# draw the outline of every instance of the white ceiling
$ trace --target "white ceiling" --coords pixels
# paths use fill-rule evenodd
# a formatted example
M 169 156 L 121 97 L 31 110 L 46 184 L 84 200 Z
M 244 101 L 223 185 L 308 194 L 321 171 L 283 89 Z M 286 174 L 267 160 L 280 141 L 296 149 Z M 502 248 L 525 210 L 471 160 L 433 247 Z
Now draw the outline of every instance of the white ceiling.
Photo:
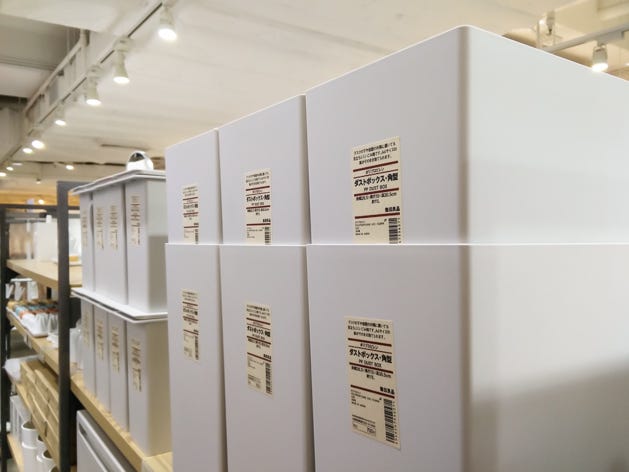
M 399 49 L 460 24 L 471 24 L 502 34 L 516 30 L 530 31 L 544 12 L 564 6 L 567 0 L 317 0 L 179 0 L 173 8 L 179 39 L 174 43 L 165 43 L 155 36 L 159 15 L 154 15 L 135 32 L 126 63 L 131 83 L 125 86 L 114 85 L 109 67 L 98 85 L 102 106 L 94 109 L 79 101 L 66 108 L 67 128 L 50 127 L 44 134 L 48 149 L 31 156 L 33 161 L 123 163 L 134 148 L 146 149 L 152 156 L 161 156 L 165 147 L 279 101 Z M 67 37 L 76 37 L 76 31 L 52 24 L 91 29 L 106 34 L 121 34 L 155 6 L 155 1 L 129 0 L 59 0 L 53 3 L 46 0 L 3 0 L 0 8 L 0 95 L 21 96 L 43 81 L 41 70 L 51 69 L 69 48 Z M 587 0 L 578 14 L 570 6 L 563 17 L 570 20 L 569 27 L 582 33 L 629 19 L 621 14 L 605 21 L 592 14 L 591 7 L 602 2 L 628 3 L 624 0 Z M 6 59 L 30 53 L 5 37 L 21 37 L 27 31 L 39 45 L 38 50 L 50 53 L 46 58 L 32 57 L 20 66 Z M 31 76 L 17 74 L 11 75 L 9 67 L 27 67 Z M 31 185 L 30 175 L 22 184 Z

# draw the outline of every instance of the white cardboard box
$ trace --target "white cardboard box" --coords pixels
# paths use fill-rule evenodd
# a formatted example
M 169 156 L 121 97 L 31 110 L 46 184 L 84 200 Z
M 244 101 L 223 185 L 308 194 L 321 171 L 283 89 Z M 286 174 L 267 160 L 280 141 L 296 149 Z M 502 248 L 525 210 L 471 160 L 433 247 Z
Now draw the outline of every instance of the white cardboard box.
M 305 113 L 305 96 L 297 96 L 223 126 L 219 130 L 223 242 L 227 244 L 305 244 L 310 242 L 307 153 Z
M 302 246 L 282 246 L 260 247 L 223 245 L 221 249 L 221 281 L 223 316 L 223 338 L 228 456 L 229 471 L 244 472 L 254 470 L 264 463 L 264 470 L 303 472 L 314 472 L 314 446 L 313 442 L 306 270 L 306 248 Z
M 161 180 L 139 178 L 125 182 L 127 245 L 128 304 L 135 308 L 149 312 L 160 312 L 166 310 L 166 286 L 164 245 L 167 239 L 166 190 L 166 185 L 163 176 Z
M 168 201 L 168 240 L 172 243 L 205 243 L 216 244 L 221 242 L 221 215 L 219 161 L 218 152 L 218 138 L 216 130 L 212 130 L 167 148 L 165 152 Z
M 110 410 L 112 416 L 123 430 L 129 430 L 129 425 L 128 419 L 129 413 L 128 388 L 127 353 L 126 333 L 127 321 L 121 317 L 114 313 L 110 312 L 108 322 L 109 364 L 110 398 Z
M 626 439 L 629 435 L 628 365 L 629 357 L 627 305 L 629 298 L 624 282 L 629 274 L 629 245 L 429 246 L 379 246 L 309 246 L 308 265 L 314 424 L 317 470 L 322 472 L 343 470 L 367 472 L 379 470 L 453 472 L 465 470 L 476 472 L 579 470 L 604 470 L 629 460 Z M 365 319 L 393 327 L 393 365 L 380 356 L 381 368 L 395 372 L 394 384 L 371 389 L 395 397 L 399 448 L 352 431 L 348 353 L 357 364 L 369 361 L 389 339 L 361 346 L 348 346 L 347 319 Z M 366 427 L 369 417 L 358 407 L 356 425 Z M 380 404 L 377 428 L 386 433 L 384 410 Z M 470 462 L 464 467 L 464 451 L 468 447 Z M 362 380 L 353 378 L 354 385 L 363 389 Z
M 95 357 L 94 362 L 95 368 L 96 396 L 103 407 L 110 412 L 110 389 L 109 366 L 109 341 L 108 337 L 109 329 L 109 316 L 108 312 L 98 306 L 94 306 L 94 347 Z
M 81 334 L 83 343 L 81 351 L 81 355 L 83 360 L 83 376 L 84 384 L 89 392 L 96 396 L 96 379 L 95 364 L 96 352 L 95 348 L 94 309 L 92 304 L 84 300 L 81 300 Z
M 472 27 L 460 27 L 422 42 L 306 92 L 312 240 L 313 244 L 388 243 L 391 223 L 391 240 L 406 243 L 608 242 L 625 241 L 629 239 L 629 214 L 626 210 L 629 136 L 629 115 L 619 103 L 629 103 L 629 90 L 625 81 L 516 42 Z M 383 196 L 381 186 L 391 193 Z M 359 170 L 374 164 L 376 168 Z M 360 236 L 354 236 L 358 224 Z
M 227 457 L 225 431 L 225 411 L 223 373 L 223 356 L 220 299 L 219 247 L 215 245 L 170 244 L 166 245 L 168 300 L 169 351 L 170 355 L 173 470 L 179 470 L 204 472 L 208 470 L 223 472 L 227 470 Z
M 169 349 L 168 338 L 167 319 L 162 320 L 134 322 L 128 319 L 127 328 L 128 397 L 129 413 L 129 432 L 134 441 L 147 457 L 171 451 L 171 444 L 169 378 L 168 353 Z
M 80 196 L 80 214 L 81 236 L 81 253 L 82 275 L 82 286 L 90 290 L 94 290 L 94 239 L 92 195 L 89 192 Z

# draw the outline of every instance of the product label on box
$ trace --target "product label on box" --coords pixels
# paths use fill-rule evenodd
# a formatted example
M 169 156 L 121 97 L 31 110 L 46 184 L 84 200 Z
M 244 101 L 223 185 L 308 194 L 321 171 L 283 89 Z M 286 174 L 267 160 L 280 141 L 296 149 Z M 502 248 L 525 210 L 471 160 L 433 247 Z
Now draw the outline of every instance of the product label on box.
M 140 340 L 133 338 L 132 337 L 130 345 L 131 347 L 130 351 L 131 357 L 131 361 L 130 365 L 132 373 L 132 380 L 133 388 L 138 392 L 142 392 L 142 348 Z
M 141 202 L 140 196 L 136 195 L 132 195 L 130 198 L 129 211 L 129 220 L 130 242 L 132 246 L 140 246 L 140 232 L 142 211 Z
M 95 214 L 95 229 L 94 227 L 95 233 L 95 245 L 97 249 L 104 250 L 104 207 L 96 207 Z
M 245 175 L 245 207 L 246 241 L 249 244 L 271 244 L 271 171 L 270 169 L 262 169 L 251 172 Z
M 189 359 L 199 360 L 199 313 L 198 292 L 189 290 L 182 290 L 181 298 L 182 302 L 183 334 L 183 340 L 184 356 Z
M 85 211 L 82 211 L 80 216 L 81 230 L 81 237 L 82 251 L 85 252 L 88 248 L 88 216 Z
M 183 240 L 187 242 L 198 243 L 199 239 L 199 190 L 197 184 L 184 186 L 182 190 Z
M 352 429 L 356 432 L 400 449 L 395 363 L 393 343 L 393 323 L 389 320 L 346 317 L 347 359 Z
M 272 335 L 271 314 L 270 307 L 258 304 L 246 304 L 245 309 L 246 337 L 247 373 L 247 380 L 249 386 L 258 391 L 271 395 L 273 391 L 272 384 Z
M 402 234 L 401 221 L 402 215 L 400 157 L 400 148 L 399 137 L 395 137 L 353 148 L 351 153 L 352 159 L 352 185 L 354 229 L 354 243 L 375 244 L 381 243 L 398 244 L 402 243 Z
M 110 332 L 110 352 L 111 364 L 114 372 L 120 372 L 120 341 L 119 330 L 118 326 L 112 326 Z
M 115 205 L 111 205 L 109 213 L 109 244 L 110 248 L 117 251 L 118 249 L 118 232 L 119 216 L 118 207 Z
M 84 346 L 88 348 L 90 347 L 91 342 L 91 334 L 89 322 L 87 316 L 82 316 L 81 322 L 81 326 L 83 342 Z
M 105 340 L 106 334 L 104 330 L 104 320 L 97 318 L 95 320 L 95 339 L 96 355 L 99 360 L 104 361 L 105 357 Z

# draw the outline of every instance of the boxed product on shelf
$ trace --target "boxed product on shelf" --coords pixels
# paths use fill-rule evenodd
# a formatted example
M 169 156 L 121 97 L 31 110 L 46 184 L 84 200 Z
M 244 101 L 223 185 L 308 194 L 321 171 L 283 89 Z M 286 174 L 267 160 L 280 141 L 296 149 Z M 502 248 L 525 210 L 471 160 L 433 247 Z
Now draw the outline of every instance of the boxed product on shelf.
M 89 192 L 79 196 L 80 208 L 81 245 L 82 284 L 83 287 L 90 290 L 94 290 L 94 222 L 93 215 L 92 196 Z
M 305 111 L 305 96 L 297 96 L 218 128 L 220 158 L 223 244 L 307 244 L 310 240 L 308 193 L 308 173 Z
M 217 132 L 212 130 L 167 148 L 165 152 L 168 201 L 168 241 L 172 243 L 186 243 L 191 244 L 202 243 L 217 244 L 221 242 L 221 215 L 218 140 Z
M 149 312 L 166 310 L 165 273 L 165 266 L 164 245 L 167 239 L 166 190 L 165 180 L 145 179 L 136 178 L 125 183 L 126 220 L 127 236 L 126 248 L 127 254 L 128 299 L 127 303 L 132 307 Z
M 525 470 L 603 470 L 627 458 L 626 439 L 629 435 L 629 403 L 626 362 L 629 357 L 626 283 L 629 272 L 629 246 L 624 244 L 540 245 L 336 245 L 308 246 L 308 271 L 315 449 L 317 470 L 476 471 Z M 466 449 L 470 463 L 464 464 Z
M 222 317 L 225 385 L 225 400 L 229 471 L 244 472 L 256 469 L 258 464 L 265 464 L 266 470 L 315 471 L 313 438 L 306 266 L 306 249 L 304 245 L 286 246 L 246 246 L 224 245 L 220 249 Z
M 225 432 L 225 412 L 220 294 L 219 246 L 202 244 L 197 245 L 168 243 L 166 247 L 168 300 L 169 304 L 168 315 L 171 405 L 173 470 L 198 471 L 214 470 L 218 472 L 227 470 L 227 456 Z
M 85 300 L 81 300 L 81 334 L 83 343 L 81 351 L 83 370 L 83 379 L 86 389 L 96 397 L 96 384 L 95 361 L 96 352 L 95 347 L 95 338 L 94 311 L 93 304 Z
M 611 242 L 629 239 L 629 214 L 625 209 L 627 186 L 618 176 L 629 173 L 629 161 L 625 158 L 629 134 L 617 131 L 629 128 L 629 116 L 618 103 L 629 103 L 629 89 L 624 81 L 606 74 L 593 74 L 589 68 L 496 35 L 470 27 L 460 27 L 410 47 L 312 89 L 306 93 L 312 242 L 316 244 L 442 243 Z

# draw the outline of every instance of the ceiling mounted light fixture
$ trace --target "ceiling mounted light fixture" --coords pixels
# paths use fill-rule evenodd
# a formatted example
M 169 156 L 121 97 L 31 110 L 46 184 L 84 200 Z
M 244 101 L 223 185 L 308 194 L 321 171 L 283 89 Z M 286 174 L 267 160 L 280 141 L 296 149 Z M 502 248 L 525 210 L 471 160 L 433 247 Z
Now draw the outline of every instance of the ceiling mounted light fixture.
M 114 72 L 113 81 L 117 84 L 122 85 L 127 85 L 130 81 L 126 68 L 125 63 L 125 53 L 119 50 L 114 52 Z
M 88 78 L 88 79 L 85 91 L 85 100 L 87 105 L 94 106 L 100 106 L 102 102 L 100 100 L 97 88 L 96 79 L 94 78 Z
M 33 152 L 34 152 L 32 148 L 28 146 L 24 146 L 22 149 L 22 152 L 26 154 L 33 154 Z
M 0 170 L 0 177 L 5 177 L 8 175 L 4 172 L 1 172 Z
M 57 126 L 63 127 L 67 125 L 65 118 L 64 108 L 63 105 L 60 105 L 57 110 L 54 122 Z
M 68 170 L 74 170 L 74 168 L 75 168 L 73 164 L 66 164 L 65 168 Z
M 163 4 L 162 11 L 160 15 L 160 20 L 158 32 L 160 38 L 166 41 L 171 42 L 177 40 L 177 33 L 174 26 L 174 22 L 172 14 L 169 6 Z
M 14 167 L 10 165 L 7 165 L 6 168 L 6 170 L 10 171 L 14 171 Z
M 605 72 L 608 68 L 608 59 L 606 45 L 604 44 L 599 44 L 593 49 L 592 62 L 592 70 L 596 72 Z
M 42 139 L 41 132 L 37 131 L 36 131 L 31 135 L 32 139 L 31 143 L 32 147 L 38 150 L 41 150 L 45 148 L 45 144 Z

